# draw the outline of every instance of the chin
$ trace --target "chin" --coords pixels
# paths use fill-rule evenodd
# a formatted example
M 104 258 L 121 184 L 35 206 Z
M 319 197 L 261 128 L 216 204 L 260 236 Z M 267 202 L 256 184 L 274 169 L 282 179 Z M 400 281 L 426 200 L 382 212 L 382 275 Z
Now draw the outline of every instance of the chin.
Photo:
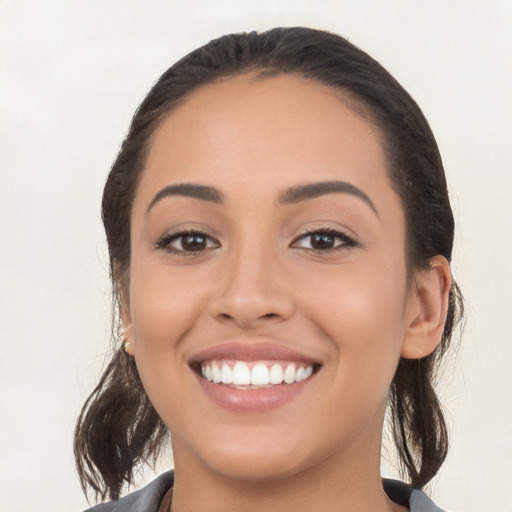
M 317 466 L 323 460 L 328 459 L 333 452 L 333 448 L 330 444 L 323 446 L 311 442 L 312 438 L 307 439 L 303 436 L 278 435 L 274 432 L 267 432 L 263 427 L 258 434 L 254 431 L 243 436 L 238 431 L 238 436 L 232 431 L 232 436 L 228 435 L 222 440 L 209 438 L 207 446 L 203 445 L 203 450 L 199 445 L 195 446 L 195 461 L 199 466 L 206 467 L 213 473 L 225 479 L 243 482 L 270 482 L 284 479 L 305 472 L 309 469 Z
M 305 469 L 304 465 L 291 454 L 284 456 L 278 453 L 271 457 L 264 453 L 264 456 L 260 453 L 248 457 L 247 455 L 241 456 L 234 454 L 226 454 L 222 455 L 222 466 L 210 465 L 210 468 L 215 472 L 230 480 L 237 480 L 243 482 L 266 482 L 280 480 L 291 476 L 301 472 Z

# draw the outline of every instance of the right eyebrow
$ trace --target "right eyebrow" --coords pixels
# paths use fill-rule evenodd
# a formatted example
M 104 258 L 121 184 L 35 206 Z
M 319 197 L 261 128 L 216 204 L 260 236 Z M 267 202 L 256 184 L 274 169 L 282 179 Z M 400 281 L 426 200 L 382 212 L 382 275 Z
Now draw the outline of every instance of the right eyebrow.
M 170 196 L 178 196 L 189 197 L 221 204 L 224 200 L 223 195 L 220 191 L 213 187 L 189 183 L 182 183 L 171 185 L 165 187 L 156 194 L 150 203 L 146 211 L 147 214 L 160 200 Z
M 329 194 L 343 193 L 352 195 L 364 201 L 378 217 L 379 214 L 374 204 L 365 192 L 349 182 L 335 180 L 333 181 L 307 183 L 309 184 L 295 186 L 288 189 L 279 197 L 279 204 L 295 204 L 300 202 Z

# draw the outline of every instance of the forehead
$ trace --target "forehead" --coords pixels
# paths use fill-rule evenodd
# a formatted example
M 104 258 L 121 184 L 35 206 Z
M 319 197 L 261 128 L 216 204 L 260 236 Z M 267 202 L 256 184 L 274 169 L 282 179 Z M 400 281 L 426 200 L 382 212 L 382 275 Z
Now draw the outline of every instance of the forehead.
M 191 93 L 180 106 L 170 112 L 152 136 L 141 186 L 151 183 L 153 189 L 174 182 L 197 182 L 217 186 L 248 186 L 254 191 L 264 188 L 283 189 L 295 184 L 324 180 L 345 180 L 370 191 L 379 186 L 390 187 L 379 129 L 368 120 L 363 107 L 341 91 L 295 75 L 259 78 L 252 73 L 206 85 Z

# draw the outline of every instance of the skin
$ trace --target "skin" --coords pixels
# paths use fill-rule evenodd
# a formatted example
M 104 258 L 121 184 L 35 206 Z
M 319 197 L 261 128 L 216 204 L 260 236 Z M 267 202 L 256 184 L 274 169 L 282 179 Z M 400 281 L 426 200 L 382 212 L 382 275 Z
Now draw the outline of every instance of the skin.
M 450 279 L 449 265 L 443 257 L 434 258 L 430 271 L 417 271 L 408 279 L 405 255 L 405 220 L 400 200 L 390 185 L 378 130 L 358 113 L 340 93 L 325 86 L 290 75 L 261 79 L 246 75 L 203 87 L 167 116 L 153 136 L 147 162 L 135 196 L 131 220 L 131 261 L 128 284 L 124 289 L 122 314 L 130 348 L 151 401 L 171 432 L 176 475 L 172 506 L 173 512 L 222 510 L 367 511 L 407 510 L 391 502 L 383 491 L 379 472 L 382 429 L 388 391 L 400 357 L 424 357 L 436 348 L 444 322 Z M 236 339 L 248 344 L 269 341 L 292 348 L 322 365 L 296 398 L 273 410 L 244 413 L 226 410 L 208 399 L 189 363 L 191 357 L 206 348 Z M 359 197 L 349 193 L 332 193 L 291 204 L 279 204 L 278 197 L 287 189 L 301 185 L 335 180 L 347 182 L 364 192 L 376 210 Z M 166 196 L 149 207 L 161 189 L 181 182 L 213 186 L 225 197 L 222 204 L 190 197 Z M 171 247 L 157 246 L 162 237 L 184 228 L 200 231 L 212 237 L 204 251 L 184 252 L 178 238 Z M 307 231 L 320 232 L 334 228 L 355 241 L 351 246 L 343 238 L 332 238 L 337 250 L 314 249 Z

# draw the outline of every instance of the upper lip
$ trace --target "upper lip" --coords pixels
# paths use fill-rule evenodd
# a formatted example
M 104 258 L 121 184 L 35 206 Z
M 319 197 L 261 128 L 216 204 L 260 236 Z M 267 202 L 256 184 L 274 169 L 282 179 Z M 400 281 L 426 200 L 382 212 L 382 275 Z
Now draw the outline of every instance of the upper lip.
M 209 347 L 193 355 L 190 359 L 191 363 L 200 363 L 210 360 L 224 360 L 228 359 L 233 360 L 249 361 L 278 360 L 309 363 L 310 364 L 319 364 L 315 360 L 291 348 L 278 344 L 270 342 L 249 342 L 245 343 L 241 342 L 228 342 Z

